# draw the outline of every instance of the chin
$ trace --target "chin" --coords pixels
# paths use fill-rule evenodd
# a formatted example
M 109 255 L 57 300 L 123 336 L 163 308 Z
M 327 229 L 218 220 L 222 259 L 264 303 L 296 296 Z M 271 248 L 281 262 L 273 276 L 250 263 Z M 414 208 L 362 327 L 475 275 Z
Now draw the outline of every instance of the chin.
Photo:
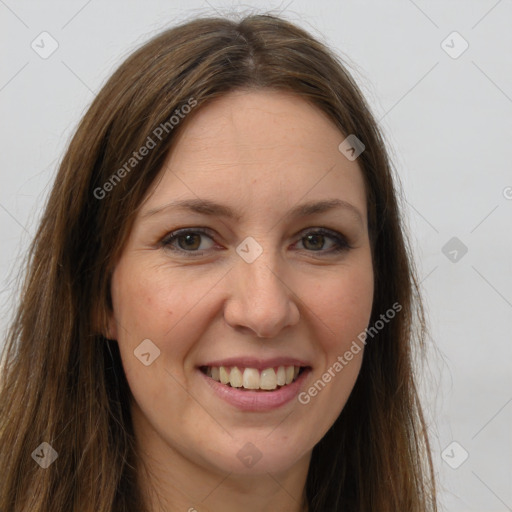
M 309 459 L 311 451 L 304 447 L 298 447 L 297 442 L 289 440 L 289 444 L 277 439 L 273 442 L 269 438 L 265 441 L 265 437 L 269 436 L 268 431 L 259 436 L 259 440 L 250 441 L 250 435 L 238 440 L 232 440 L 230 447 L 224 450 L 222 454 L 217 452 L 202 455 L 207 459 L 207 464 L 214 466 L 219 471 L 223 473 L 227 472 L 239 475 L 264 475 L 270 473 L 286 472 L 303 461 L 305 456 Z

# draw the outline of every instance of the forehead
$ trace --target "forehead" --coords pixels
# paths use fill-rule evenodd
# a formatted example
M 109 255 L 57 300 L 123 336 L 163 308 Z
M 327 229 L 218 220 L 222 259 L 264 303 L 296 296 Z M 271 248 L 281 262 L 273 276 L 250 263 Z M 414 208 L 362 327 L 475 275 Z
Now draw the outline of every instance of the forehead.
M 209 199 L 231 205 L 233 210 L 240 212 L 264 208 L 277 211 L 281 207 L 290 207 L 299 202 L 337 198 L 349 202 L 360 209 L 366 220 L 366 202 L 363 175 L 357 161 L 350 161 L 339 151 L 338 146 L 346 137 L 320 109 L 291 93 L 262 90 L 258 91 L 235 91 L 219 98 L 194 113 L 178 135 L 147 201 L 145 211 L 176 199 Z

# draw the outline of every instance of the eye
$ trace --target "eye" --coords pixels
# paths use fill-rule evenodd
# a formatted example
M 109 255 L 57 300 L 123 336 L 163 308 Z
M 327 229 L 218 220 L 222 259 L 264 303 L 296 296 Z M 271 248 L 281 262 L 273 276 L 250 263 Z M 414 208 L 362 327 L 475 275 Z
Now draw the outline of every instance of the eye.
M 204 251 L 212 247 L 201 247 L 201 237 L 204 236 L 214 242 L 208 231 L 202 228 L 189 229 L 185 228 L 170 233 L 160 242 L 162 247 L 167 248 L 172 251 L 181 253 L 187 256 L 193 257 L 197 255 L 202 255 Z M 348 250 L 352 248 L 349 244 L 344 236 L 340 233 L 322 228 L 317 228 L 301 234 L 303 235 L 299 240 L 308 252 L 318 252 L 326 254 L 337 253 Z M 332 244 L 330 249 L 324 250 L 325 239 L 330 239 Z
M 193 230 L 189 229 L 182 229 L 169 233 L 161 242 L 162 246 L 166 247 L 172 250 L 184 253 L 188 256 L 193 256 L 192 252 L 198 252 L 202 254 L 203 246 L 202 250 L 197 244 L 201 245 L 200 240 L 201 236 L 205 236 L 212 239 L 207 233 L 205 229 L 197 228 Z M 173 245 L 177 241 L 179 246 L 177 248 Z
M 311 247 L 313 252 L 337 253 L 351 249 L 351 247 L 344 236 L 340 233 L 322 228 L 317 228 L 304 233 L 300 240 L 307 249 Z M 334 241 L 333 246 L 330 250 L 322 250 L 326 238 Z

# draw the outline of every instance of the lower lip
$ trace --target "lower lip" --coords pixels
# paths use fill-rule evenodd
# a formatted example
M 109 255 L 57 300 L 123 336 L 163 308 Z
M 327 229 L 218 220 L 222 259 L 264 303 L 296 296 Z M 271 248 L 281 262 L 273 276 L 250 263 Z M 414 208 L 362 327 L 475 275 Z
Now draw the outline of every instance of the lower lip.
M 246 411 L 267 411 L 276 409 L 290 402 L 297 396 L 304 381 L 311 369 L 307 367 L 298 377 L 295 381 L 291 383 L 273 391 L 257 391 L 243 390 L 223 384 L 205 375 L 199 368 L 198 371 L 217 396 L 241 410 Z

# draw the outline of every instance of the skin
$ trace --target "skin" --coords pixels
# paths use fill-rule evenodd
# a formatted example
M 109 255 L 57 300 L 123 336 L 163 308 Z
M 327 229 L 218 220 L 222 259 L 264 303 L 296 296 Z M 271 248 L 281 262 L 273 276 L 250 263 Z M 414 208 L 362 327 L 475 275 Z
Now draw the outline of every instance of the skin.
M 131 406 L 140 458 L 151 474 L 140 479 L 154 511 L 301 511 L 305 483 L 312 450 L 335 421 L 346 402 L 358 376 L 364 351 L 360 351 L 306 406 L 295 399 L 276 410 L 244 413 L 216 396 L 195 368 L 201 362 L 236 356 L 272 357 L 289 356 L 304 359 L 313 367 L 300 391 L 306 390 L 326 372 L 369 324 L 374 289 L 372 261 L 368 234 L 365 189 L 362 173 L 357 161 L 349 161 L 337 148 L 345 137 L 322 111 L 290 93 L 266 91 L 233 91 L 191 114 L 139 212 L 112 279 L 113 312 L 108 337 L 118 340 L 123 365 L 134 399 Z M 171 209 L 148 215 L 149 211 L 185 197 L 208 199 L 231 206 L 241 217 L 237 220 Z M 345 200 L 360 211 L 360 220 L 345 208 L 294 219 L 285 217 L 290 208 L 307 201 L 334 198 Z M 344 235 L 352 248 L 338 253 L 330 252 L 337 242 L 329 236 L 309 239 L 305 236 L 321 226 Z M 263 248 L 263 253 L 250 265 L 237 254 L 236 247 L 249 235 Z M 182 237 L 166 247 L 160 243 L 172 230 L 203 227 L 212 230 L 189 241 Z M 147 367 L 133 353 L 144 339 L 151 339 L 161 354 Z M 261 452 L 261 459 L 251 468 L 243 466 L 236 453 L 249 441 Z M 200 248 L 199 257 L 178 253 L 179 248 L 190 253 Z

